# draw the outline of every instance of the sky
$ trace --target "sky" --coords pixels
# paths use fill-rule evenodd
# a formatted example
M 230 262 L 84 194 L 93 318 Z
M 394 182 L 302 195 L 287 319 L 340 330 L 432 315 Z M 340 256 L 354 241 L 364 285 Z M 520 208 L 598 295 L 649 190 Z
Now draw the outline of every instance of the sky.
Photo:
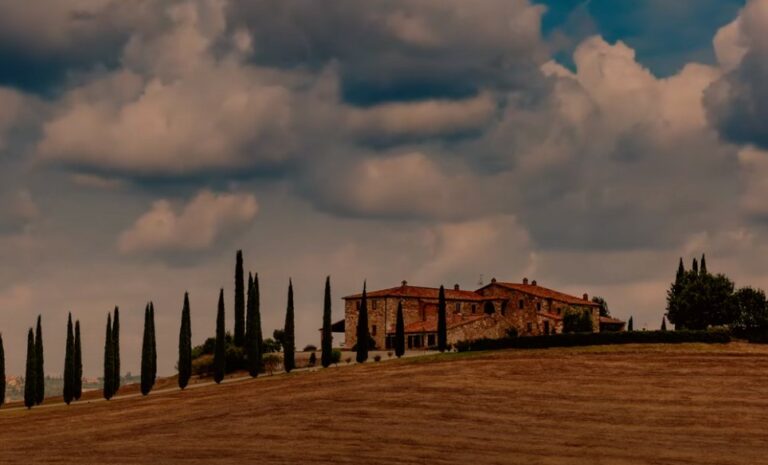
M 0 0 L 0 320 L 9 374 L 23 372 L 26 331 L 41 313 L 48 374 L 61 373 L 67 313 L 82 321 L 86 376 L 100 374 L 107 313 L 120 305 L 122 367 L 138 373 L 144 305 L 151 299 L 155 304 L 160 374 L 173 374 L 183 293 L 190 291 L 194 343 L 213 334 L 218 290 L 224 288 L 229 330 L 232 325 L 235 250 L 243 249 L 247 270 L 260 273 L 263 326 L 268 334 L 283 325 L 288 279 L 294 280 L 298 347 L 319 342 L 324 278 L 331 275 L 335 319 L 343 318 L 342 296 L 358 292 L 366 279 L 370 289 L 393 287 L 404 279 L 415 285 L 477 287 L 480 281 L 536 279 L 542 285 L 572 293 L 604 296 L 614 316 L 634 319 L 635 327 L 658 328 L 665 308 L 665 294 L 681 256 L 687 263 L 706 252 L 709 271 L 726 273 L 740 286 L 768 286 L 768 66 L 768 0 L 589 1 L 467 0 L 255 0 L 88 0 L 23 2 Z

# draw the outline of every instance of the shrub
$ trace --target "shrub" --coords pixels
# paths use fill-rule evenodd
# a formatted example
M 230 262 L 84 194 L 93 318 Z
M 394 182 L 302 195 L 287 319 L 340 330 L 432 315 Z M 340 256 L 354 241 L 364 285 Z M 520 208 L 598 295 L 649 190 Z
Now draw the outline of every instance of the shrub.
M 380 362 L 381 360 L 381 355 L 375 355 L 374 357 L 374 361 L 376 362 Z
M 262 363 L 265 371 L 271 375 L 277 368 L 281 366 L 282 362 L 282 358 L 280 356 L 273 353 L 269 353 L 264 355 Z
M 308 362 L 308 366 L 310 367 L 314 367 L 316 364 L 316 356 L 315 352 L 312 352 L 310 355 Z
M 247 365 L 244 348 L 236 347 L 230 341 L 225 350 L 225 363 L 226 373 L 231 373 L 236 371 L 245 369 Z M 214 370 L 213 363 L 214 358 L 213 354 L 203 354 L 192 359 L 192 373 L 199 376 L 207 376 L 212 375 Z
M 208 376 L 212 374 L 213 370 L 213 355 L 205 354 L 193 359 L 192 364 L 192 373 L 198 376 Z
M 389 351 L 388 353 L 387 351 L 387 355 L 390 359 L 393 355 L 393 352 Z
M 341 360 L 342 353 L 339 349 L 335 349 L 332 351 L 331 362 L 334 364 L 338 364 Z
M 317 350 L 317 348 L 315 345 L 309 344 L 305 346 L 303 350 L 305 352 L 313 352 Z
M 351 363 L 351 357 L 347 357 L 345 360 L 345 361 L 347 364 Z
M 513 327 L 512 327 L 508 329 L 507 328 L 506 334 L 508 338 L 514 338 L 518 337 L 518 333 L 517 328 Z
M 706 331 L 658 331 L 624 332 L 584 333 L 575 333 L 513 338 L 491 339 L 481 339 L 473 341 L 463 341 L 456 344 L 459 352 L 483 350 L 494 350 L 512 348 L 526 349 L 531 348 L 565 347 L 641 343 L 684 343 L 689 342 L 712 343 L 728 343 L 731 339 L 729 332 L 723 329 L 715 329 Z

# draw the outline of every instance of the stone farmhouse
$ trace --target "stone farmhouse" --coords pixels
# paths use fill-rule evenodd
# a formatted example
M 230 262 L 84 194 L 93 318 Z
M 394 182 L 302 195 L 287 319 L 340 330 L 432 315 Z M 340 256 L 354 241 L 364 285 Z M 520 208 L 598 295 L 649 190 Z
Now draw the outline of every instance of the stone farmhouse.
M 567 310 L 580 310 L 590 312 L 594 331 L 623 329 L 623 322 L 611 319 L 613 326 L 605 319 L 601 322 L 598 304 L 592 303 L 586 293 L 580 298 L 540 286 L 535 280 L 530 282 L 526 278 L 520 283 L 500 282 L 493 278 L 491 283 L 473 291 L 460 289 L 458 285 L 445 289 L 448 344 L 453 344 L 460 341 L 482 338 L 502 338 L 513 328 L 520 336 L 543 335 L 561 333 L 563 317 Z M 367 293 L 368 304 L 369 332 L 378 349 L 390 349 L 394 346 L 396 315 L 398 303 L 402 302 L 407 349 L 425 349 L 437 345 L 438 288 L 411 286 L 404 280 L 400 286 Z M 345 332 L 345 347 L 352 348 L 356 343 L 356 332 L 361 294 L 345 296 L 345 319 L 334 324 L 333 332 Z

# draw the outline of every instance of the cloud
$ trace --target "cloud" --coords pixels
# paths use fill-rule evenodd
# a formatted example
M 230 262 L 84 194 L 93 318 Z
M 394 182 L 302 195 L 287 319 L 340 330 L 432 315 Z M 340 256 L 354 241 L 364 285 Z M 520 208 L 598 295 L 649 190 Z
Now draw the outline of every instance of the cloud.
M 118 241 L 118 247 L 121 253 L 127 254 L 144 253 L 197 251 L 205 249 L 242 227 L 252 222 L 258 211 L 258 205 L 254 196 L 249 194 L 218 194 L 204 190 L 197 195 L 177 213 L 169 200 L 159 200 L 153 203 L 151 209 L 136 220 L 132 227 L 121 234 Z

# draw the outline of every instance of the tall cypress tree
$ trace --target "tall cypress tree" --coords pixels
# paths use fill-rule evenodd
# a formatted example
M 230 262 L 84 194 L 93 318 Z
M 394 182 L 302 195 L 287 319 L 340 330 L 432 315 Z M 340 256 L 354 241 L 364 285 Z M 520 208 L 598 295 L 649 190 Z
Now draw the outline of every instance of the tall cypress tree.
M 405 352 L 405 344 L 404 321 L 403 314 L 402 301 L 398 302 L 396 321 L 395 348 L 395 354 L 399 359 Z
M 145 314 L 144 329 L 142 343 L 141 366 L 141 393 L 146 396 L 152 390 L 152 381 L 151 377 L 152 363 L 151 361 L 152 355 L 151 343 L 150 338 L 151 338 L 150 315 L 149 304 L 147 304 L 145 308 Z
M 708 274 L 706 262 L 705 254 L 702 254 L 699 270 L 700 270 L 700 274 L 704 275 Z
M 633 317 L 630 317 L 628 322 L 627 329 L 629 331 L 633 331 Z
M 2 336 L 0 332 L 0 406 L 2 406 L 5 402 L 6 383 L 5 376 L 6 378 L 5 367 L 5 359 L 4 348 Z
M 366 284 L 364 281 L 364 287 L 358 313 L 358 319 L 356 331 L 357 340 L 356 345 L 356 360 L 358 363 L 362 363 L 366 361 L 368 357 L 368 351 L 370 335 L 369 336 L 368 322 L 367 299 Z
M 667 319 L 663 316 L 662 318 L 661 331 L 667 331 L 666 320 Z
M 674 283 L 670 287 L 667 292 L 667 316 L 670 321 L 675 324 L 675 329 L 682 329 L 685 317 L 684 312 L 684 307 L 681 302 L 682 298 L 682 294 L 686 286 L 687 276 L 682 257 L 681 256 L 679 263 Z
M 178 381 L 179 387 L 183 390 L 187 385 L 191 376 L 192 370 L 192 355 L 191 332 L 191 321 L 189 300 L 187 291 L 185 292 L 182 312 L 181 325 L 179 339 L 179 348 L 178 371 L 179 369 Z
M 699 267 L 696 258 L 694 258 L 692 264 L 692 271 L 694 275 L 698 275 L 699 271 Z
M 24 397 L 24 405 L 29 409 L 35 405 L 36 393 L 36 384 L 37 380 L 36 371 L 37 367 L 36 356 L 36 347 L 32 328 L 30 328 L 28 333 L 27 356 L 26 363 Z
M 45 395 L 44 355 L 41 322 L 41 317 L 39 314 L 37 321 L 35 340 L 36 356 L 36 362 L 37 364 L 35 373 L 36 377 L 35 386 L 35 403 L 39 405 L 43 402 Z
M 82 362 L 82 350 L 81 343 L 80 324 L 78 319 L 75 324 L 74 360 L 74 369 L 73 396 L 75 400 L 79 400 L 82 395 L 82 377 L 83 373 Z
M 246 342 L 248 369 L 250 375 L 254 377 L 258 376 L 262 365 L 262 358 L 261 331 L 259 302 L 260 298 L 258 284 L 258 274 L 254 280 L 249 272 L 248 289 L 247 318 L 246 337 Z
M 150 300 L 149 307 L 149 318 L 150 334 L 150 354 L 151 372 L 150 370 L 151 378 L 151 384 L 153 388 L 156 382 L 157 374 L 157 348 L 156 344 L 155 321 L 154 303 Z
M 223 293 L 223 289 L 221 289 L 219 297 L 216 324 L 216 335 L 214 355 L 214 382 L 219 383 L 224 379 L 226 367 L 225 364 L 226 351 L 225 330 L 225 311 Z
M 235 317 L 234 330 L 234 344 L 238 347 L 243 347 L 245 343 L 245 297 L 244 282 L 243 259 L 242 251 L 238 249 L 236 259 L 235 282 L 234 317 Z
M 104 399 L 110 400 L 114 393 L 114 350 L 111 314 L 108 314 L 108 318 L 106 331 L 104 355 L 103 392 Z
M 120 371 L 120 365 L 121 367 L 120 358 L 119 335 L 120 331 L 119 314 L 119 308 L 116 306 L 114 310 L 113 324 L 112 329 L 113 334 L 112 341 L 113 345 L 114 365 L 113 395 L 117 393 L 120 387 L 121 382 Z
M 330 281 L 330 276 L 327 276 L 325 286 L 322 330 L 321 343 L 321 348 L 322 352 L 321 357 L 321 365 L 326 368 L 331 365 L 333 361 L 332 346 L 333 341 L 332 330 L 332 309 Z
M 294 315 L 294 307 L 292 281 L 289 278 L 288 298 L 285 321 L 284 332 L 283 351 L 284 349 L 284 370 L 288 373 L 295 368 L 295 338 Z
M 438 350 L 443 353 L 447 347 L 447 332 L 446 309 L 445 290 L 443 285 L 441 285 L 439 290 L 438 301 L 438 317 L 437 328 Z
M 64 401 L 68 406 L 74 398 L 74 372 L 75 368 L 74 357 L 74 338 L 71 312 L 68 317 L 66 342 L 63 381 L 63 397 Z

